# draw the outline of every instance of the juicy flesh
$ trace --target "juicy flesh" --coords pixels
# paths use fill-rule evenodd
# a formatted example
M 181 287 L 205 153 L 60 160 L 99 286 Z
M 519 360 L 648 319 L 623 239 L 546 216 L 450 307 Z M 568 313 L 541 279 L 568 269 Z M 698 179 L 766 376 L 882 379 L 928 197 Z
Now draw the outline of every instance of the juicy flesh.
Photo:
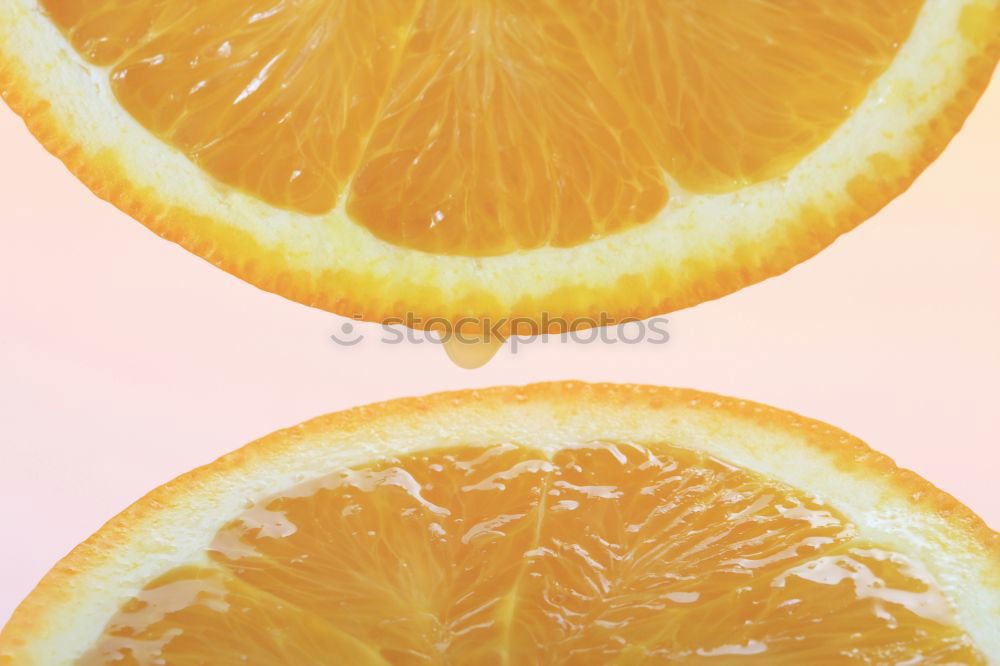
M 347 470 L 293 488 L 252 506 L 217 533 L 204 561 L 173 570 L 150 584 L 122 608 L 80 665 L 315 664 L 768 664 L 985 664 L 964 633 L 953 623 L 951 609 L 928 574 L 909 558 L 855 538 L 854 528 L 834 510 L 807 495 L 703 455 L 667 446 L 647 447 L 601 442 L 561 450 L 551 456 L 519 446 L 461 447 L 424 452 Z
M 133 118 L 217 179 L 279 207 L 316 215 L 343 205 L 351 219 L 388 243 L 433 252 L 481 257 L 541 246 L 571 246 L 650 221 L 667 203 L 670 182 L 696 193 L 725 192 L 781 175 L 825 140 L 850 114 L 908 36 L 923 0 L 717 0 L 370 0 L 262 0 L 183 3 L 160 0 L 40 0 L 85 60 L 107 69 L 115 96 Z

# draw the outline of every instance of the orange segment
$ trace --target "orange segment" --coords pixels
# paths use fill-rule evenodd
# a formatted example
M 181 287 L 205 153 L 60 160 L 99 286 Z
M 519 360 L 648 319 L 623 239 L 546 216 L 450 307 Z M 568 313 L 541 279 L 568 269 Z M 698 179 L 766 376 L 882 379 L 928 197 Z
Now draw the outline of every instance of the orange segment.
M 79 0 L 71 3 L 48 1 L 43 3 L 81 53 L 97 64 L 111 66 L 109 74 L 115 95 L 124 108 L 147 129 L 182 152 L 223 183 L 242 188 L 272 204 L 309 213 L 321 213 L 332 208 L 357 165 L 361 149 L 380 109 L 413 17 L 414 4 L 403 0 L 377 0 L 373 2 L 309 2 L 281 3 L 274 0 L 254 0 L 248 3 L 186 3 Z
M 144 666 L 148 665 L 226 663 L 293 665 L 318 664 L 317 655 L 336 655 L 352 666 L 380 665 L 385 663 L 374 650 L 316 616 L 293 606 L 283 599 L 269 598 L 263 591 L 249 587 L 222 571 L 196 567 L 184 567 L 171 572 L 152 583 L 125 606 L 108 630 L 102 642 L 82 656 L 77 666 L 95 666 L 112 663 L 116 666 Z M 220 660 L 205 662 L 205 655 L 220 655 Z
M 826 140 L 863 99 L 874 79 L 884 71 L 910 33 L 924 0 L 847 0 L 833 4 L 826 0 L 763 1 L 727 0 L 708 2 L 697 0 L 626 2 L 548 0 L 558 6 L 595 68 L 643 118 L 642 126 L 660 164 L 684 187 L 695 192 L 725 192 L 781 175 Z
M 823 505 L 706 458 L 667 448 L 655 451 L 618 444 L 565 450 L 557 454 L 551 509 L 541 527 L 543 545 L 529 560 L 521 638 L 512 644 L 523 651 L 517 664 L 535 654 L 546 654 L 545 663 L 557 663 L 571 655 L 585 656 L 593 663 L 609 663 L 625 644 L 636 649 L 675 657 L 692 645 L 711 650 L 721 640 L 729 640 L 753 607 L 734 599 L 745 587 L 770 579 L 793 564 L 813 558 L 848 541 L 853 534 L 850 525 Z M 732 625 L 719 632 L 704 632 L 694 610 L 736 605 Z
M 493 254 L 545 245 L 572 246 L 651 219 L 668 199 L 663 175 L 630 119 L 626 101 L 616 99 L 589 67 L 584 53 L 559 16 L 535 0 L 475 3 L 444 1 L 428 2 L 418 29 L 407 48 L 384 114 L 375 131 L 348 201 L 348 214 L 386 241 L 427 251 L 469 254 Z
M 489 449 L 467 449 L 410 457 L 394 463 L 344 473 L 253 510 L 223 531 L 215 542 L 214 560 L 245 582 L 310 611 L 378 649 L 394 663 L 410 663 L 414 655 L 433 655 L 446 650 L 473 655 L 481 644 L 495 644 L 502 636 L 494 621 L 497 597 L 515 584 L 523 552 L 529 549 L 534 536 L 542 480 L 551 464 L 530 451 L 502 445 Z
M 709 663 L 716 664 L 888 663 L 985 664 L 952 616 L 952 610 L 927 573 L 907 557 L 856 539 L 853 525 L 832 508 L 806 494 L 701 454 L 665 445 L 650 447 L 601 442 L 560 450 L 550 459 L 540 451 L 511 445 L 440 449 L 353 468 L 295 487 L 252 507 L 216 534 L 207 566 L 177 568 L 151 584 L 119 612 L 84 665 L 231 663 L 236 654 L 250 664 L 325 663 L 398 664 L 458 663 L 503 664 Z
M 437 253 L 483 256 L 546 246 L 569 247 L 651 221 L 668 202 L 667 174 L 693 192 L 725 192 L 783 174 L 827 139 L 852 112 L 910 32 L 923 0 L 839 3 L 835 13 L 824 0 L 703 3 L 690 0 L 570 3 L 565 0 L 473 2 L 380 0 L 374 3 L 256 0 L 247 4 L 43 0 L 55 21 L 90 62 L 107 66 L 117 100 L 136 120 L 226 185 L 236 186 L 276 206 L 311 214 L 325 213 L 344 200 L 351 219 L 393 245 Z

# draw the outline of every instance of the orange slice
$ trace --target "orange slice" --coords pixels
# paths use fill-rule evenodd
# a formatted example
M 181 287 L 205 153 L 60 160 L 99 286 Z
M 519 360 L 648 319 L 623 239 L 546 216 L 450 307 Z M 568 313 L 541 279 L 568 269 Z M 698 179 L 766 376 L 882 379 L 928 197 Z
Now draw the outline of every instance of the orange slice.
M 114 519 L 53 569 L 16 612 L 0 636 L 0 663 L 15 666 L 201 664 L 768 664 L 985 664 L 1000 661 L 1000 537 L 957 501 L 840 430 L 769 407 L 697 392 L 662 388 L 565 383 L 453 393 L 392 402 L 326 416 L 266 438 L 158 489 Z
M 527 326 L 561 329 L 570 321 L 644 317 L 714 298 L 787 269 L 818 251 L 899 194 L 946 145 L 987 84 L 1000 52 L 1000 0 L 823 0 L 570 2 L 566 0 L 377 0 L 361 3 L 320 0 L 178 3 L 151 0 L 0 0 L 0 92 L 43 143 L 94 190 L 157 232 L 264 289 L 319 307 L 369 320 L 400 319 L 414 327 L 433 327 L 432 318 L 505 320 L 522 317 Z

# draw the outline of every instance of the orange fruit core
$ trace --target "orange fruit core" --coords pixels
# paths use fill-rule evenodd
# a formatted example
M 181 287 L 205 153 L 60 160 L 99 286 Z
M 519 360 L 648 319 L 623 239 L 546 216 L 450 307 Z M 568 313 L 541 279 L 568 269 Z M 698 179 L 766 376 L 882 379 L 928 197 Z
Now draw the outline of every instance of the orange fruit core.
M 106 69 L 116 99 L 143 127 L 181 152 L 217 180 L 284 209 L 319 215 L 342 205 L 348 216 L 386 242 L 430 252 L 482 257 L 543 246 L 569 247 L 647 222 L 667 204 L 671 186 L 699 193 L 728 192 L 784 173 L 824 141 L 850 115 L 909 34 L 923 0 L 794 0 L 620 0 L 573 2 L 569 0 L 374 0 L 363 2 L 312 0 L 177 3 L 160 0 L 41 0 L 84 59 Z
M 984 660 L 953 621 L 949 605 L 921 565 L 887 548 L 855 538 L 855 528 L 832 508 L 806 494 L 702 454 L 665 445 L 649 447 L 603 442 L 561 449 L 549 457 L 538 450 L 510 445 L 440 449 L 352 468 L 296 486 L 253 505 L 217 533 L 203 561 L 170 571 L 127 602 L 80 664 L 127 666 L 141 664 L 528 664 L 688 663 L 788 665 L 846 663 L 983 664 Z

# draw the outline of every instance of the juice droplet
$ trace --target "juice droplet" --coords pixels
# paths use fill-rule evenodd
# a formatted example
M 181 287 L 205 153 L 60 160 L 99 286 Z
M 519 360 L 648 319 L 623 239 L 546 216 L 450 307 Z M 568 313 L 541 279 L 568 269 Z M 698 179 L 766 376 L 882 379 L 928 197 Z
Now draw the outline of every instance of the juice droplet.
M 449 359 L 458 366 L 465 369 L 475 369 L 483 366 L 492 359 L 503 345 L 503 339 L 489 334 L 485 338 L 467 334 L 450 334 L 444 341 L 443 345 Z

